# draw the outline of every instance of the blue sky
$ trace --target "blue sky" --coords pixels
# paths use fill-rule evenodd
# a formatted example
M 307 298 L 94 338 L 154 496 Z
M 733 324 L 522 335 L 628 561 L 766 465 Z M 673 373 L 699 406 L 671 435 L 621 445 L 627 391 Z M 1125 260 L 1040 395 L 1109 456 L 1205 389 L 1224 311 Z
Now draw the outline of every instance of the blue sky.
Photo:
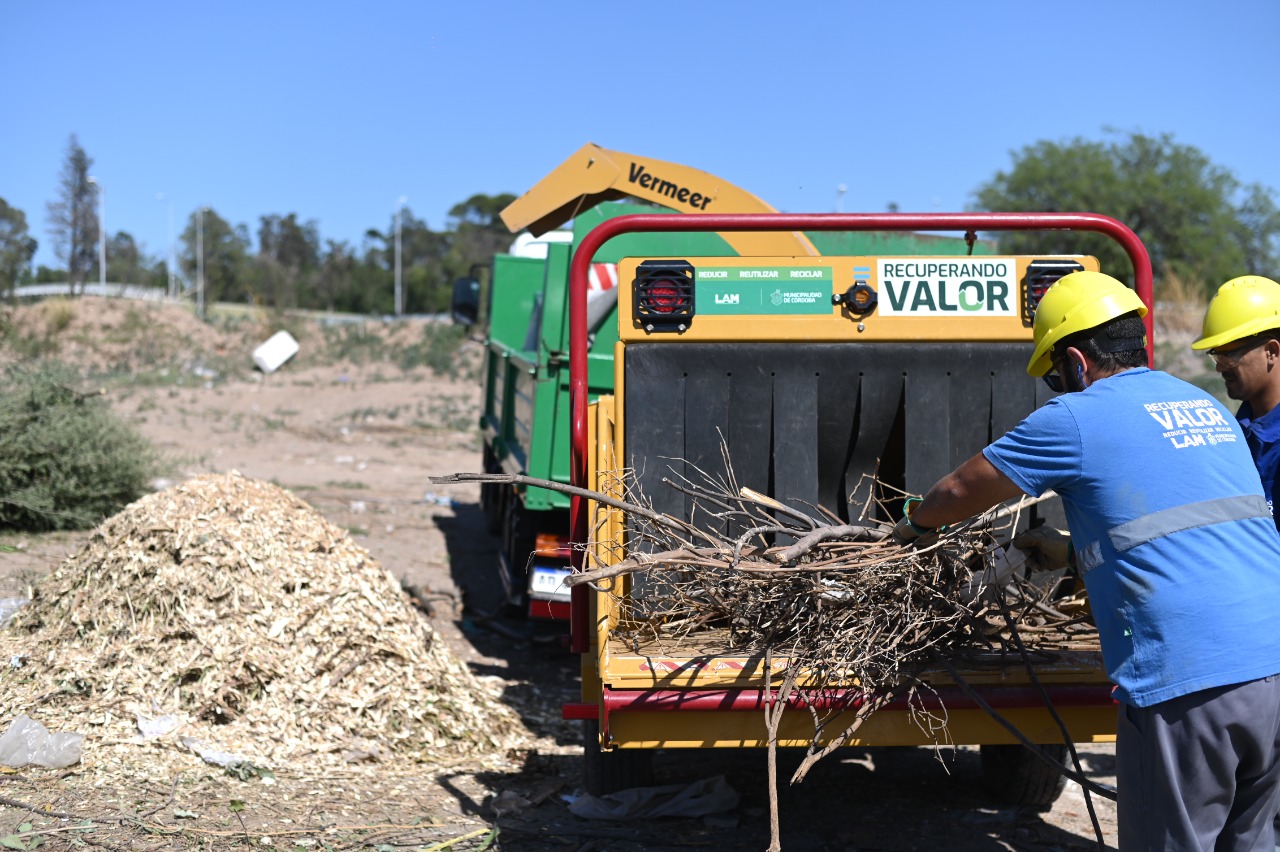
M 193 210 L 204 204 L 255 234 L 260 215 L 293 213 L 316 222 L 323 238 L 359 244 L 366 228 L 388 228 L 399 196 L 434 229 L 443 229 L 448 208 L 474 193 L 522 192 L 586 142 L 703 169 L 748 190 L 784 212 L 828 212 L 837 208 L 837 186 L 844 183 L 843 211 L 950 211 L 964 209 L 977 186 L 1011 164 L 1011 152 L 1040 140 L 1105 139 L 1105 128 L 1175 136 L 1248 182 L 1280 189 L 1280 4 L 1277 0 L 1009 2 L 652 2 L 648 3 L 368 2 L 47 2 L 4 0 L 0 10 L 0 197 L 26 212 L 41 263 L 54 264 L 45 218 L 70 135 L 75 132 L 105 190 L 107 231 L 129 231 L 153 256 L 166 254 L 168 205 L 172 201 L 176 234 Z

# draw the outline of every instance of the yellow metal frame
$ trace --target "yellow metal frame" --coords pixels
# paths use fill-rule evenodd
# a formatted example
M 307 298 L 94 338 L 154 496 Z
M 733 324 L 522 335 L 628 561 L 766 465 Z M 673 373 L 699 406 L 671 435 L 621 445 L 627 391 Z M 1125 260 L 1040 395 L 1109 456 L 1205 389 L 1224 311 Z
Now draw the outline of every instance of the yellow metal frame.
M 526 228 L 536 237 L 561 225 L 600 203 L 631 196 L 687 214 L 720 213 L 773 213 L 775 209 L 756 196 L 709 173 L 671 162 L 613 151 L 589 142 L 502 211 L 500 215 L 512 234 Z M 815 256 L 820 254 L 803 232 L 725 232 L 719 234 L 738 254 L 772 255 L 791 254 Z

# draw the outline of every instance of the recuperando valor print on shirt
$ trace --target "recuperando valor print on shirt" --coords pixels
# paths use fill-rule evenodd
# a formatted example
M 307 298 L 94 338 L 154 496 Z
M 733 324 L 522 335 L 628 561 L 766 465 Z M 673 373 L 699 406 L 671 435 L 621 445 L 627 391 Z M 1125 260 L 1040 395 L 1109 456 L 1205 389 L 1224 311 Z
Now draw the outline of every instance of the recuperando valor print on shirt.
M 1144 405 L 1145 409 L 1163 429 L 1163 436 L 1169 439 L 1175 448 L 1182 449 L 1187 447 L 1211 445 L 1236 441 L 1236 436 L 1221 410 L 1212 399 L 1205 399 L 1149 403 Z

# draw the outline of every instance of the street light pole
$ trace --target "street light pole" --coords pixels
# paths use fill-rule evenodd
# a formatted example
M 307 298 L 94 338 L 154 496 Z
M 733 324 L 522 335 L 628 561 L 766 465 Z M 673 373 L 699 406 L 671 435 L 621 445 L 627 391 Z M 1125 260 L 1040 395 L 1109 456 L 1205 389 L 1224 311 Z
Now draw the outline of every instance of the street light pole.
M 197 273 L 197 318 L 204 320 L 204 274 L 203 251 L 203 215 L 206 209 L 202 207 L 197 209 L 197 241 L 196 245 Z
M 395 304 L 394 311 L 397 316 L 401 316 L 403 309 L 401 268 L 402 260 L 402 209 L 407 200 L 407 196 L 400 196 L 397 202 L 395 230 L 395 247 L 394 300 Z
M 105 191 L 101 183 L 94 176 L 88 176 L 87 181 L 96 187 L 99 200 L 99 264 L 101 296 L 106 296 L 106 290 L 105 285 L 106 281 L 105 226 Z
M 847 190 L 847 184 L 841 183 L 836 186 L 836 208 L 835 212 L 839 213 L 843 211 L 843 198 Z

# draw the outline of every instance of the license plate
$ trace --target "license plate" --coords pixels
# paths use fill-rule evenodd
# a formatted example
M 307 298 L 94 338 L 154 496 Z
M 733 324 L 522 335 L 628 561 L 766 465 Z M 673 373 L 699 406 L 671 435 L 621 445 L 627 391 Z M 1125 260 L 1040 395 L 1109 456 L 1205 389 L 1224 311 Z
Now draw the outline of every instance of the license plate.
M 529 580 L 529 592 L 532 597 L 545 600 L 568 600 L 570 596 L 570 589 L 564 582 L 571 572 L 568 567 L 535 564 Z

